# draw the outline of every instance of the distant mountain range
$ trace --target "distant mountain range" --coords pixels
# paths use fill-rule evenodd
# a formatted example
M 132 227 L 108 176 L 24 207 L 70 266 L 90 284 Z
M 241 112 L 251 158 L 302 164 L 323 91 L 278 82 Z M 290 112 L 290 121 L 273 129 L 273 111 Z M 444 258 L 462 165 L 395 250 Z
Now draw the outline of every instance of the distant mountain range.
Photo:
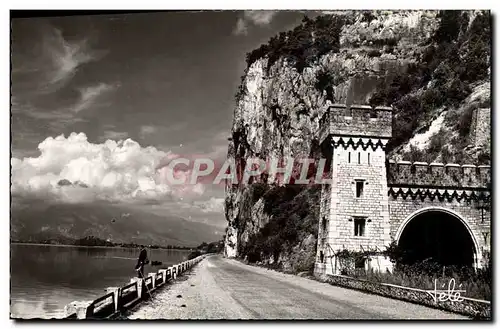
M 89 236 L 93 236 L 116 243 L 127 243 L 188 246 L 196 246 L 203 242 L 219 241 L 223 235 L 217 227 L 202 223 L 189 221 L 179 217 L 166 214 L 162 216 L 114 204 L 95 203 L 89 204 L 48 204 L 40 200 L 30 201 L 28 205 L 24 200 L 22 204 L 14 204 L 11 208 L 11 239 L 34 242 L 47 241 L 52 241 L 60 243 L 72 243 L 74 240 Z

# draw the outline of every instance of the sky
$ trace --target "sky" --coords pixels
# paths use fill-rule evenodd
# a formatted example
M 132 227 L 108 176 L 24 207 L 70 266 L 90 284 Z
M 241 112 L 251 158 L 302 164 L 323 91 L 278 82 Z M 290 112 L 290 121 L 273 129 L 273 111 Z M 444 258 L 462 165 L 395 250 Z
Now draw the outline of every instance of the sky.
M 173 155 L 203 155 L 221 163 L 225 160 L 235 104 L 234 96 L 245 68 L 245 55 L 281 31 L 289 30 L 299 23 L 305 13 L 285 11 L 213 11 L 191 12 L 161 12 L 55 17 L 13 18 L 11 26 L 11 152 L 13 205 L 34 198 L 59 202 L 92 202 L 98 200 L 124 204 L 155 213 L 170 212 L 187 219 L 208 222 L 221 227 L 226 225 L 223 210 L 224 191 L 222 187 L 209 185 L 171 186 L 161 179 L 166 174 L 158 169 L 163 160 Z

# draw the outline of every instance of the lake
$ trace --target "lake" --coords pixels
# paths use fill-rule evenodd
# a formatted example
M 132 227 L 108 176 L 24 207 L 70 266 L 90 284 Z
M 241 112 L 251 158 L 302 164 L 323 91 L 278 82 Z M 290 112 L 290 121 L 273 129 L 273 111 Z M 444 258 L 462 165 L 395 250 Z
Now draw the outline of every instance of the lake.
M 11 280 L 10 304 L 11 318 L 51 318 L 64 316 L 64 306 L 75 300 L 92 300 L 104 294 L 107 287 L 118 287 L 129 283 L 131 278 L 136 276 L 135 267 L 139 249 L 127 248 L 85 247 L 45 245 L 11 244 Z M 188 250 L 174 250 L 148 249 L 148 257 L 150 261 L 162 261 L 162 266 L 145 266 L 145 273 L 155 272 L 159 269 L 187 260 Z

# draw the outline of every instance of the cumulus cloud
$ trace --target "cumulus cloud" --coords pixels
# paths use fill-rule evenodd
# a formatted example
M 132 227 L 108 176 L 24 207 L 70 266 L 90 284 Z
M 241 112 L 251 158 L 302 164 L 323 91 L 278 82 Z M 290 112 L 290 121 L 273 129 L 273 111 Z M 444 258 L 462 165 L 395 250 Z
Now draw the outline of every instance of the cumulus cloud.
M 50 136 L 38 145 L 40 156 L 22 159 L 16 158 L 11 159 L 12 171 L 11 184 L 11 191 L 14 196 L 49 198 L 64 202 L 89 202 L 95 200 L 103 200 L 123 202 L 140 202 L 144 201 L 160 203 L 169 199 L 203 194 L 205 188 L 199 184 L 172 184 L 168 177 L 179 178 L 190 174 L 188 170 L 174 170 L 168 166 L 160 166 L 161 162 L 169 158 L 169 154 L 150 146 L 145 148 L 131 139 L 117 142 L 112 139 L 100 144 L 90 143 L 84 133 L 73 133 L 66 138 L 63 134 L 54 138 Z
M 248 27 L 251 25 L 258 26 L 263 27 L 261 26 L 266 26 L 270 24 L 277 13 L 276 11 L 244 11 L 243 16 L 238 19 L 235 27 L 232 34 L 239 35 L 246 35 L 248 32 Z

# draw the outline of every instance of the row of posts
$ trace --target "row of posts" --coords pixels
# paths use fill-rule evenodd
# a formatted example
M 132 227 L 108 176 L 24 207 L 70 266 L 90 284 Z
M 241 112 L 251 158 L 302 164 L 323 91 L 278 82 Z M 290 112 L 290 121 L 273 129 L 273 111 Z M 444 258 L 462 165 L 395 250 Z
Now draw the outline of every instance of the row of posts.
M 144 299 L 151 298 L 150 293 L 166 283 L 171 279 L 174 280 L 182 273 L 201 261 L 207 255 L 203 255 L 170 267 L 166 269 L 159 269 L 158 272 L 150 272 L 146 278 L 140 278 L 136 277 L 131 279 L 129 284 L 135 283 L 137 291 L 137 298 L 130 303 L 126 304 L 125 309 L 130 305 L 134 305 L 139 301 Z M 106 293 L 105 295 L 93 301 L 75 301 L 65 306 L 65 318 L 88 319 L 93 312 L 89 312 L 89 307 L 94 307 L 95 301 L 107 295 L 113 296 L 112 300 L 114 304 L 109 315 L 105 314 L 103 318 L 108 318 L 123 310 L 124 308 L 120 303 L 121 293 L 122 287 L 109 287 L 105 289 Z M 159 275 L 163 276 L 161 282 L 156 282 Z M 151 280 L 151 284 L 147 283 Z M 151 285 L 151 289 L 147 287 Z

